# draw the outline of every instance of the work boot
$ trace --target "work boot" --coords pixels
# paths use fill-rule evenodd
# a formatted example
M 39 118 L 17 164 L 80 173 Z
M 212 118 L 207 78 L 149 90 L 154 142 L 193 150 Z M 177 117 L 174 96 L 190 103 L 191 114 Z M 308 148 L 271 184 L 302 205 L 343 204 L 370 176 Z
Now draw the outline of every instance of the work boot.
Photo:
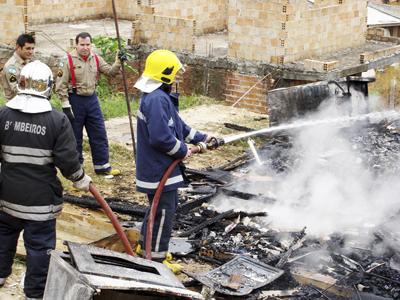
M 25 300 L 43 300 L 43 298 L 34 298 L 26 297 Z
M 96 174 L 99 175 L 111 175 L 116 176 L 121 174 L 121 171 L 118 169 L 112 169 L 108 171 L 96 171 Z
M 6 278 L 0 278 L 0 287 L 2 287 L 5 283 L 6 282 Z

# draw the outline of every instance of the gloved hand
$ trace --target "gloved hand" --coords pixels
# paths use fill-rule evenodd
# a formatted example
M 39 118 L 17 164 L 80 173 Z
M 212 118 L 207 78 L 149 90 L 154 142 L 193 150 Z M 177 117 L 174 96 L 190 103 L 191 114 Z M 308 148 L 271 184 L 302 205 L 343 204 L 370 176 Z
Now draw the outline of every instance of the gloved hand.
M 62 109 L 64 114 L 66 115 L 71 123 L 72 125 L 72 121 L 73 122 L 75 118 L 71 107 L 63 107 Z
M 81 179 L 77 181 L 73 182 L 73 187 L 79 190 L 85 191 L 89 191 L 89 186 L 92 181 L 92 178 L 89 176 L 85 174 L 82 179 Z
M 116 60 L 117 58 L 119 59 L 121 63 L 127 61 L 128 59 L 127 55 L 124 49 L 120 49 L 122 50 L 118 50 L 117 53 Z

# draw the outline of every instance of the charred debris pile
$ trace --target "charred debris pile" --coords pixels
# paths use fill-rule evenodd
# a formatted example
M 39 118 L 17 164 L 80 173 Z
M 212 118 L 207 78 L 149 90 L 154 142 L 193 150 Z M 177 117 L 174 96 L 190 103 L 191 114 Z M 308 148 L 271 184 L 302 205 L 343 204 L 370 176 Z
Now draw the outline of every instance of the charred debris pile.
M 248 153 L 227 164 L 215 169 L 202 170 L 186 169 L 186 173 L 191 182 L 190 186 L 182 191 L 182 200 L 178 209 L 174 231 L 172 253 L 187 264 L 206 262 L 215 269 L 207 273 L 184 272 L 192 279 L 184 282 L 187 287 L 202 288 L 205 298 L 228 299 L 235 297 L 243 299 L 400 299 L 400 229 L 394 233 L 392 224 L 400 218 L 398 213 L 388 217 L 387 223 L 373 229 L 371 242 L 367 245 L 348 242 L 346 234 L 336 233 L 324 238 L 316 238 L 307 234 L 307 228 L 301 228 L 297 231 L 289 232 L 278 231 L 261 221 L 269 213 L 262 204 L 270 204 L 276 201 L 272 194 L 255 192 L 239 189 L 237 182 L 249 180 L 237 175 L 246 173 L 253 165 L 252 153 Z M 371 124 L 364 123 L 340 129 L 341 133 L 359 153 L 365 167 L 379 177 L 383 172 L 395 175 L 400 175 L 400 122 L 382 122 Z M 265 164 L 256 168 L 259 176 L 273 176 L 263 170 L 274 170 L 275 174 L 283 174 L 289 172 L 300 156 L 296 157 L 290 150 L 292 146 L 292 139 L 289 133 L 282 132 L 260 138 L 265 139 L 259 153 Z M 213 208 L 212 201 L 216 196 L 247 201 L 257 199 L 260 205 L 249 210 L 243 209 L 216 212 Z M 133 221 L 140 221 L 144 212 L 142 207 L 133 207 L 130 212 L 127 203 L 122 212 L 130 214 Z

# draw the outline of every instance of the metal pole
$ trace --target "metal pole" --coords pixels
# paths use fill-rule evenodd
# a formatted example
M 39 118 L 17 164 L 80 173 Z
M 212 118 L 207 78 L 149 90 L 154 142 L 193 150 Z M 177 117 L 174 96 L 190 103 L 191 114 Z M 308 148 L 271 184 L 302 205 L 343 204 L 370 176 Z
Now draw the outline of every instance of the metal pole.
M 134 160 L 136 155 L 135 138 L 133 127 L 132 118 L 131 108 L 129 100 L 128 90 L 125 71 L 124 64 L 124 62 L 121 62 L 121 67 L 123 80 L 125 96 L 127 105 L 128 114 L 130 126 L 131 135 L 133 148 L 133 152 Z M 117 16 L 117 14 L 114 0 L 112 0 L 112 4 L 114 20 L 118 42 L 118 47 L 121 54 L 121 44 L 119 30 Z

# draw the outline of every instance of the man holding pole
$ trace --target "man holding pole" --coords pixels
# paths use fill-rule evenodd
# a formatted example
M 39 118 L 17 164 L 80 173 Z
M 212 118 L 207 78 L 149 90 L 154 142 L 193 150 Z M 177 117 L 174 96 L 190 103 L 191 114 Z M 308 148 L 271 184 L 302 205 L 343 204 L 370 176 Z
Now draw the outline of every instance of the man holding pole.
M 107 135 L 104 122 L 104 118 L 100 108 L 99 101 L 95 91 L 96 85 L 99 79 L 100 73 L 110 76 L 114 76 L 120 72 L 121 60 L 126 58 L 117 52 L 114 64 L 111 66 L 105 62 L 103 58 L 91 51 L 92 36 L 86 32 L 82 32 L 75 37 L 76 49 L 67 55 L 67 59 L 61 63 L 58 73 L 58 78 L 56 86 L 56 90 L 62 102 L 63 110 L 70 120 L 72 125 L 77 143 L 77 148 L 79 155 L 80 162 L 83 163 L 82 147 L 83 137 L 83 128 L 85 127 L 88 135 L 94 169 L 97 174 L 110 175 L 119 175 L 121 171 L 112 168 L 109 162 L 109 149 Z

